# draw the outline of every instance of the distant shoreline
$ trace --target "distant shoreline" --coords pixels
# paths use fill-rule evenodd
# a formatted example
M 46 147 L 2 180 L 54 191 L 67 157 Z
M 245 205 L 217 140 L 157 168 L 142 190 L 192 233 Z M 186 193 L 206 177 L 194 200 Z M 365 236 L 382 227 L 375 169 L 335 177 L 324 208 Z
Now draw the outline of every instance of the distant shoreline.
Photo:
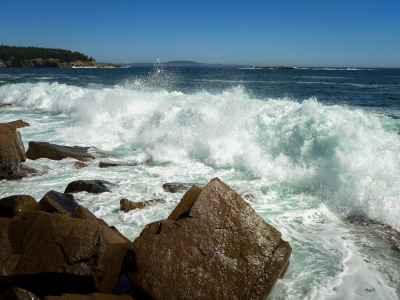
M 71 68 L 76 67 L 101 68 L 105 67 L 114 68 L 118 68 L 122 67 L 118 64 L 112 63 L 99 63 L 93 60 L 91 61 L 80 61 L 80 60 L 72 62 L 62 62 L 58 59 L 51 59 L 53 58 L 47 59 L 38 58 L 34 59 L 27 60 L 15 62 L 17 61 L 0 61 L 0 68 Z

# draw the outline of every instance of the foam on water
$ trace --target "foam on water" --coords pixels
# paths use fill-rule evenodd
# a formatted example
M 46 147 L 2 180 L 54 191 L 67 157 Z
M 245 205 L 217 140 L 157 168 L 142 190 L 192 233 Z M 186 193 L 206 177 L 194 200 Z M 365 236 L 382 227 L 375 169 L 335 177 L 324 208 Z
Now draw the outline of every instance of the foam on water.
M 338 106 L 325 106 L 312 99 L 300 103 L 285 99 L 255 100 L 239 86 L 215 95 L 204 91 L 192 94 L 184 94 L 180 92 L 146 91 L 119 86 L 98 90 L 86 89 L 55 83 L 4 85 L 0 91 L 1 99 L 22 109 L 36 109 L 60 116 L 60 126 L 53 131 L 42 134 L 41 138 L 48 141 L 59 140 L 82 145 L 91 145 L 110 152 L 122 149 L 128 151 L 137 150 L 158 163 L 167 162 L 197 161 L 213 168 L 239 170 L 251 179 L 261 179 L 263 188 L 289 194 L 302 192 L 316 196 L 341 216 L 359 215 L 384 222 L 400 231 L 400 187 L 398 183 L 400 176 L 400 140 L 397 133 L 386 130 L 377 116 Z
M 79 202 L 133 240 L 146 224 L 167 217 L 183 195 L 166 193 L 162 188 L 163 183 L 172 181 L 205 183 L 214 177 L 219 177 L 242 195 L 248 195 L 254 209 L 269 223 L 278 229 L 293 248 L 290 269 L 271 294 L 270 299 L 380 299 L 396 299 L 400 292 L 396 270 L 397 257 L 381 261 L 380 252 L 364 249 L 367 245 L 359 231 L 352 229 L 342 218 L 356 215 L 380 221 L 400 231 L 400 160 L 399 120 L 340 106 L 324 106 L 315 99 L 298 102 L 288 99 L 257 99 L 240 86 L 217 93 L 202 91 L 187 93 L 152 88 L 146 81 L 136 80 L 111 88 L 84 88 L 55 83 L 17 84 L 0 86 L 1 103 L 13 103 L 13 108 L 1 112 L 6 122 L 22 118 L 32 126 L 20 129 L 25 146 L 31 139 L 70 145 L 93 146 L 116 156 L 107 159 L 122 162 L 143 162 L 152 157 L 153 163 L 149 165 L 100 169 L 96 158 L 87 168 L 77 170 L 72 167 L 73 159 L 54 161 L 43 159 L 26 163 L 42 172 L 42 176 L 25 178 L 22 185 L 19 181 L 0 182 L 0 196 L 5 197 L 16 193 L 29 194 L 39 199 L 51 188 L 62 193 L 69 182 L 80 179 L 100 179 L 113 182 L 112 192 L 93 196 L 84 192 L 74 195 Z M 123 213 L 118 210 L 121 197 L 138 202 L 162 197 L 166 204 L 149 206 L 142 210 Z

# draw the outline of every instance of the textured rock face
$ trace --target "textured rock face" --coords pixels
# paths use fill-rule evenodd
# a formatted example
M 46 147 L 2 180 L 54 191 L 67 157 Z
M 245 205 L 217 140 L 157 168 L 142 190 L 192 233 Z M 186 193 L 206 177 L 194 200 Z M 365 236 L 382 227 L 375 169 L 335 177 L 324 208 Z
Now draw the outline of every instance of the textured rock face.
M 111 192 L 109 188 L 105 185 L 114 185 L 110 182 L 101 180 L 79 180 L 69 183 L 64 192 L 65 193 L 76 193 L 84 191 L 96 194 L 106 192 Z
M 31 196 L 27 195 L 15 195 L 6 198 L 0 199 L 0 217 L 11 218 L 21 213 L 30 211 L 34 211 L 38 210 L 41 211 L 42 209 L 41 205 Z
M 95 158 L 90 154 L 86 152 L 91 147 L 80 147 L 76 146 L 72 147 L 52 144 L 45 142 L 38 142 L 30 141 L 28 150 L 26 154 L 26 157 L 32 160 L 35 160 L 41 158 L 47 158 L 53 160 L 61 160 L 68 157 L 71 157 L 81 161 L 87 161 Z
M 99 293 L 92 293 L 90 294 L 85 295 L 73 294 L 64 294 L 60 296 L 47 296 L 41 299 L 44 300 L 135 300 L 129 295 L 117 295 L 119 296 L 109 294 Z
M 78 205 L 73 196 L 57 192 L 52 190 L 47 193 L 39 202 L 44 211 L 51 213 L 55 213 L 67 215 L 70 215 Z
M 120 210 L 127 212 L 131 210 L 138 209 L 142 209 L 150 205 L 152 205 L 158 203 L 165 203 L 167 202 L 163 199 L 154 199 L 141 202 L 134 202 L 124 198 L 120 200 Z
M 143 299 L 265 299 L 277 281 L 284 273 L 288 267 L 291 248 L 289 244 L 281 239 L 281 233 L 268 224 L 235 192 L 217 178 L 210 181 L 202 190 L 194 186 L 184 196 L 167 220 L 163 220 L 147 225 L 140 235 L 132 244 L 126 256 L 126 274 L 130 281 L 143 295 Z
M 83 294 L 97 292 L 110 293 L 118 280 L 122 264 L 128 245 L 127 241 L 117 234 L 110 228 L 91 222 L 58 214 L 51 214 L 44 212 L 27 212 L 10 219 L 0 218 L 0 279 L 0 287 L 17 286 L 28 290 L 40 297 L 46 295 L 60 295 L 64 293 L 72 293 Z
M 14 124 L 6 123 L 0 123 L 0 162 L 12 166 L 17 165 L 22 162 L 26 160 L 25 150 L 21 138 L 20 134 L 17 130 L 17 128 Z
M 0 293 L 0 300 L 39 300 L 39 298 L 31 292 L 21 288 L 15 287 L 7 290 L 2 293 Z

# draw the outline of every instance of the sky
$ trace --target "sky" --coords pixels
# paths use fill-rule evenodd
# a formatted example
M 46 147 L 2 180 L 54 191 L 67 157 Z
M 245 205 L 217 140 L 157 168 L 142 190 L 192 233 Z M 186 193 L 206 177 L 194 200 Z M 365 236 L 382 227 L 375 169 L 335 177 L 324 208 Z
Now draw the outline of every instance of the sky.
M 235 1 L 203 0 L 167 1 L 84 0 L 76 1 L 11 0 L 2 2 L 2 13 L 0 19 L 0 44 L 8 45 L 58 48 L 81 52 L 94 58 L 99 62 L 128 63 L 186 60 L 206 63 L 239 64 L 259 66 L 334 67 L 367 67 L 400 68 L 400 0 L 360 1 L 325 0 Z

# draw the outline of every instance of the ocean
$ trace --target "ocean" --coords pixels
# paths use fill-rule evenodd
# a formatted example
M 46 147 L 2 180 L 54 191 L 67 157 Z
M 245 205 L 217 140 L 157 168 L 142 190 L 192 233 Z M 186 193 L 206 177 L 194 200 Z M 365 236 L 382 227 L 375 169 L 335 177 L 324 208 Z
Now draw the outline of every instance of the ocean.
M 87 180 L 98 179 L 113 182 L 112 192 L 95 195 L 82 192 L 75 195 L 79 203 L 134 241 L 146 224 L 167 217 L 183 195 L 164 192 L 162 185 L 168 182 L 175 182 L 204 184 L 214 177 L 218 177 L 241 195 L 265 221 L 278 229 L 293 248 L 289 268 L 283 279 L 279 280 L 268 299 L 398 299 L 400 295 L 400 135 L 400 69 L 349 69 L 309 68 L 290 70 L 271 70 L 238 68 L 166 67 L 160 65 L 153 68 L 143 67 L 112 69 L 0 69 L 0 104 L 11 103 L 13 107 L 0 109 L 0 123 L 21 119 L 31 125 L 19 130 L 27 151 L 29 141 L 41 141 L 70 146 L 92 146 L 109 157 L 98 157 L 85 168 L 74 169 L 74 159 L 55 161 L 45 159 L 27 160 L 25 164 L 38 170 L 40 174 L 15 181 L 0 181 L 0 198 L 18 194 L 29 194 L 38 201 L 51 189 L 62 193 L 70 181 L 82 179 Z M 125 213 L 119 210 L 121 197 L 138 202 L 162 197 L 167 201 Z M 99 161 L 139 165 L 99 168 Z

